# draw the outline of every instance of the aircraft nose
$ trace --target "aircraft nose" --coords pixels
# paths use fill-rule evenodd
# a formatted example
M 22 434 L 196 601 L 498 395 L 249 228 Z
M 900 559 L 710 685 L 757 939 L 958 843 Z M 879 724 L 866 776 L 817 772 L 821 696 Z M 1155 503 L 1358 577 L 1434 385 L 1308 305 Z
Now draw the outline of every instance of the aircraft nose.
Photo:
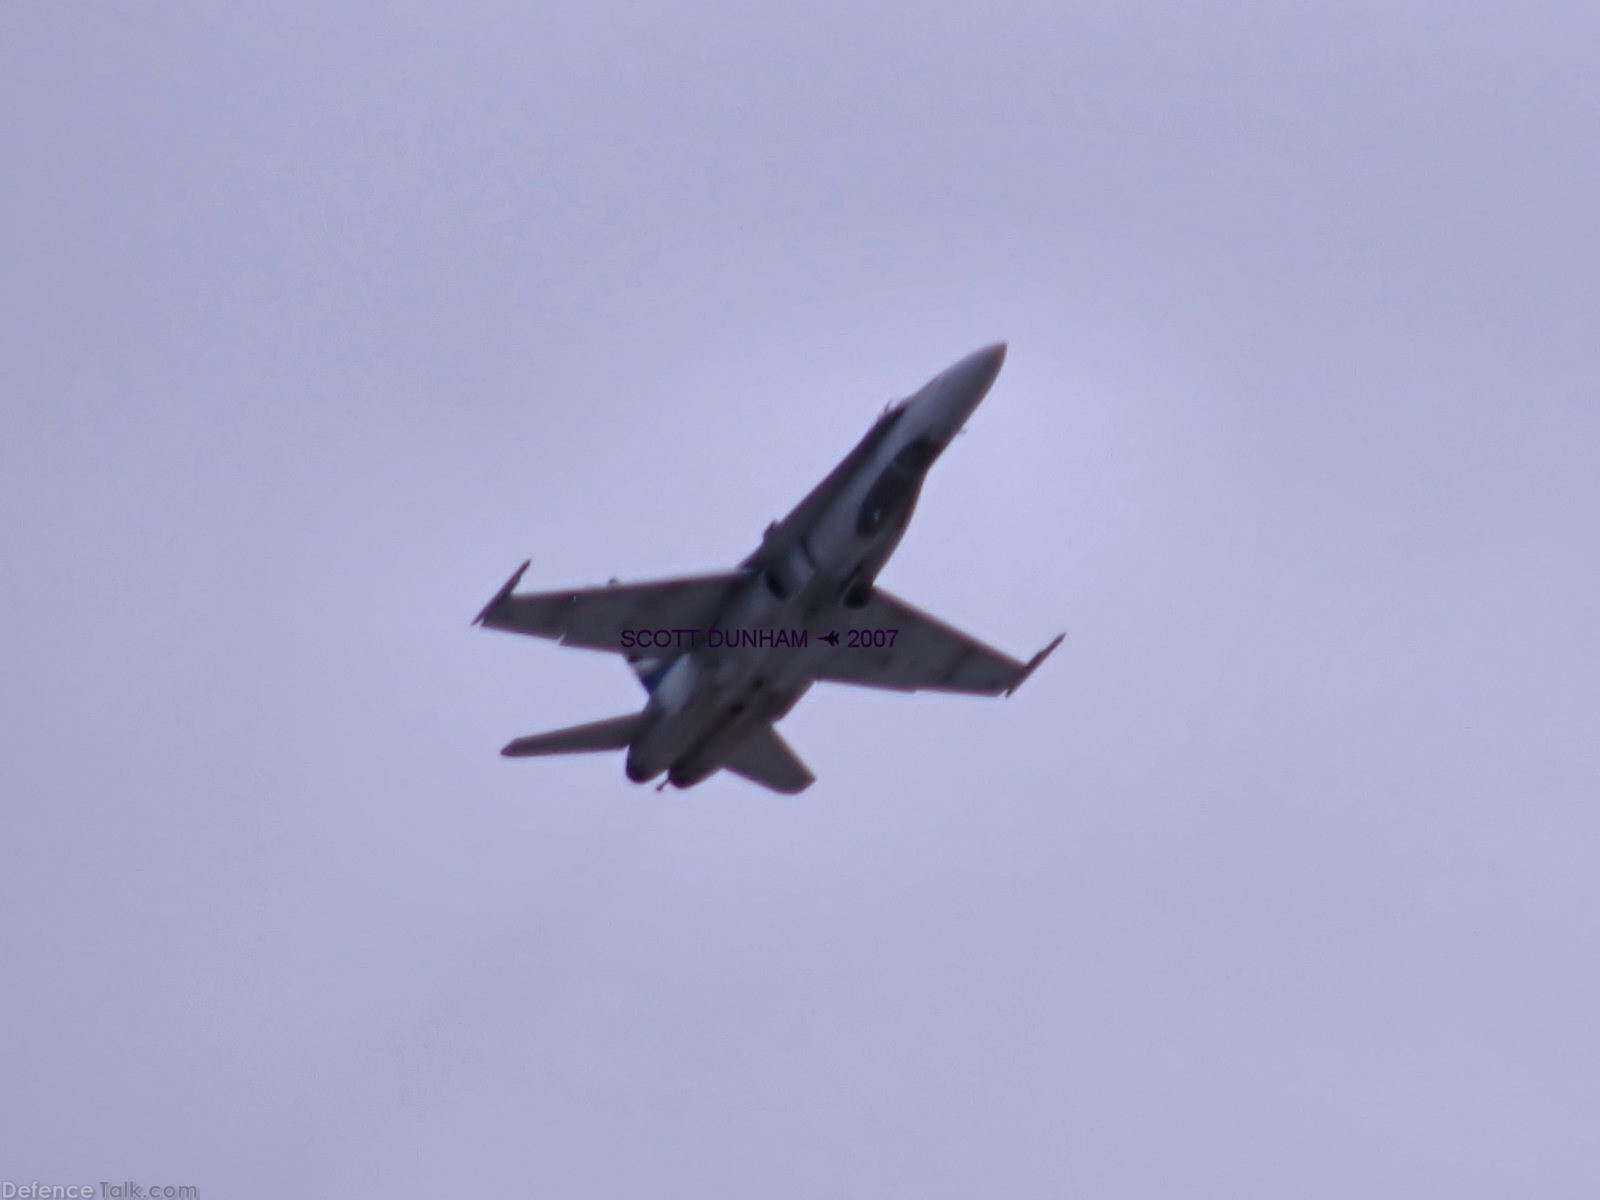
M 979 399 L 989 390 L 1006 360 L 1007 345 L 1003 342 L 998 342 L 972 353 L 948 370 L 947 375 L 956 390 L 967 393 L 975 393 Z
M 1004 362 L 1007 348 L 1005 342 L 998 342 L 970 354 L 945 371 L 930 388 L 929 407 L 931 416 L 947 437 L 952 436 L 966 421 L 990 389 Z

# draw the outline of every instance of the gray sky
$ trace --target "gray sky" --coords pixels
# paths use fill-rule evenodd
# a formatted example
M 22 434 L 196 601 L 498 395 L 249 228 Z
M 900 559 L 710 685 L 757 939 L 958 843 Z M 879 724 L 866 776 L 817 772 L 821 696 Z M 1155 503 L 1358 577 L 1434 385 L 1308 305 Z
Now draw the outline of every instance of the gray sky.
M 904 1197 L 1585 1197 L 1600 1188 L 1600 698 L 1600 229 L 1600 17 L 1593 5 L 1175 4 L 882 6 L 271 6 L 33 4 L 0 14 L 5 305 L 0 335 L 3 848 L 0 852 L 0 1180 L 198 1185 L 201 1196 Z M 886 585 L 1019 655 L 1069 629 L 1050 665 L 1009 703 L 817 689 L 783 727 L 821 782 L 794 801 L 724 778 L 668 796 L 627 784 L 617 756 L 509 764 L 495 753 L 508 737 L 638 706 L 634 680 L 609 658 L 469 629 L 469 618 L 525 555 L 531 588 L 721 568 L 739 559 L 894 399 L 970 349 L 1004 337 L 1012 355 L 990 399 L 934 475 Z

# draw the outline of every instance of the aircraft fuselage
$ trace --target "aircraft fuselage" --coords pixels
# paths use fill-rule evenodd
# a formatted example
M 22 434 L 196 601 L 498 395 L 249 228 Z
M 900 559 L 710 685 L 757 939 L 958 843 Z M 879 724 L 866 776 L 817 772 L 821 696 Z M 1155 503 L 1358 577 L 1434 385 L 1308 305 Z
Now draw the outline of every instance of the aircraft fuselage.
M 927 472 L 986 395 L 1004 361 L 1005 347 L 997 344 L 970 355 L 885 412 L 842 465 L 846 473 L 820 505 L 787 528 L 771 527 L 766 540 L 743 564 L 743 576 L 716 617 L 716 628 L 741 631 L 804 631 L 806 644 L 727 648 L 703 643 L 671 658 L 651 661 L 645 678 L 651 690 L 642 725 L 629 747 L 625 769 L 630 778 L 641 783 L 667 771 L 669 782 L 687 788 L 720 768 L 723 753 L 758 725 L 770 725 L 788 712 L 817 678 L 817 660 L 831 648 L 821 638 L 841 624 L 841 609 L 859 609 L 870 595 L 873 583 L 904 535 Z

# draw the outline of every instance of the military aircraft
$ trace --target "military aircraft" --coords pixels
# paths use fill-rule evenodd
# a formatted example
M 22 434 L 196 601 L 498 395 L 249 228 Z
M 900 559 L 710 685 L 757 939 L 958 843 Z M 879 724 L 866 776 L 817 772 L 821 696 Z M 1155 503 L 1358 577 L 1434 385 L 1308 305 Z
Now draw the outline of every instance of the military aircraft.
M 1010 695 L 1063 640 L 1058 637 L 1024 664 L 939 621 L 874 584 L 877 576 L 903 536 L 927 472 L 984 398 L 1005 361 L 1002 342 L 977 351 L 941 373 L 909 398 L 889 406 L 857 445 L 786 517 L 769 525 L 759 547 L 732 572 L 532 594 L 514 594 L 528 563 L 520 567 L 474 619 L 476 625 L 622 654 L 649 693 L 646 705 L 636 713 L 516 739 L 501 751 L 511 757 L 627 749 L 626 774 L 637 783 L 667 773 L 661 786 L 692 787 L 722 768 L 780 793 L 802 792 L 815 778 L 773 727 L 817 680 L 897 690 Z

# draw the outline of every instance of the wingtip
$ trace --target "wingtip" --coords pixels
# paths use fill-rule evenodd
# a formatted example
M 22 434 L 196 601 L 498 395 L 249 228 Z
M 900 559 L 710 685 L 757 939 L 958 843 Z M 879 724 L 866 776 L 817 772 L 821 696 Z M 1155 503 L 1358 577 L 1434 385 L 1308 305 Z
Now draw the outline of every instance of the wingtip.
M 1066 635 L 1064 631 L 1037 653 L 1029 660 L 1016 680 L 1004 693 L 1007 697 L 1014 694 L 1063 641 Z
M 531 563 L 530 559 L 525 560 L 493 597 L 478 613 L 472 621 L 472 625 L 481 625 L 489 614 L 512 593 Z

